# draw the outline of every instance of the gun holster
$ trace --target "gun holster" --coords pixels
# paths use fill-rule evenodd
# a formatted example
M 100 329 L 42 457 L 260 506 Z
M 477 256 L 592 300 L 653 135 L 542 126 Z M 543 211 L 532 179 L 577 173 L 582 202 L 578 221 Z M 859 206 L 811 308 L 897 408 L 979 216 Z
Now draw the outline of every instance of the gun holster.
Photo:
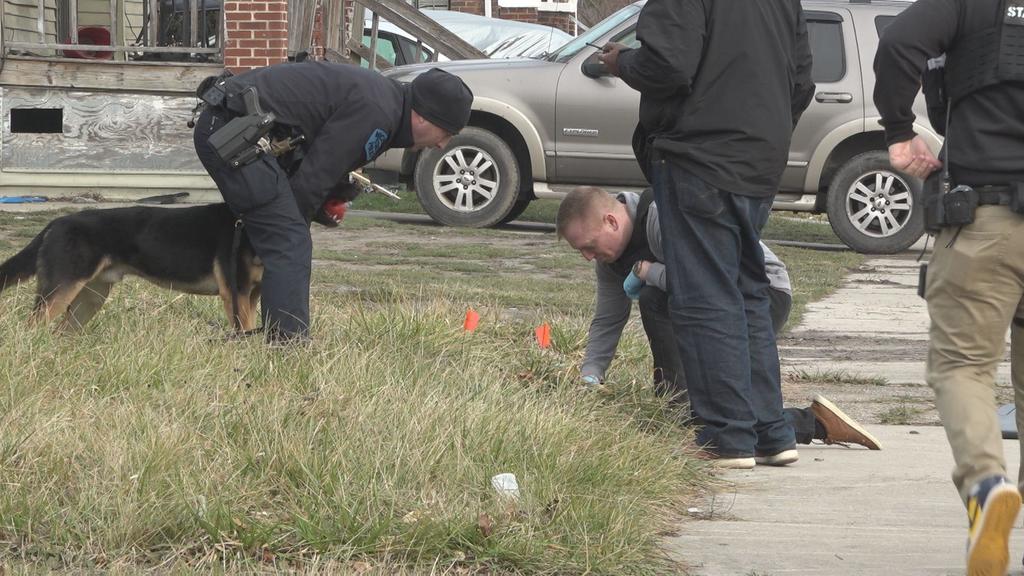
M 264 113 L 260 107 L 256 88 L 251 86 L 233 98 L 240 97 L 244 99 L 246 114 L 232 119 L 224 126 L 210 136 L 209 143 L 221 160 L 236 168 L 254 162 L 261 154 L 271 152 L 271 142 L 268 136 L 274 126 L 275 118 L 273 113 Z

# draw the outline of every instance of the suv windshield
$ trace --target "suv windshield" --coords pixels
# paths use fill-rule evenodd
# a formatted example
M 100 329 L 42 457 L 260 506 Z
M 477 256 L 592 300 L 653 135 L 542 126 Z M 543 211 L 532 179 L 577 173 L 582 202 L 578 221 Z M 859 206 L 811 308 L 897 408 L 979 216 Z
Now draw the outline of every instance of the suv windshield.
M 619 10 L 597 24 L 581 35 L 576 37 L 554 52 L 547 56 L 547 60 L 562 62 L 567 61 L 590 43 L 596 43 L 602 37 L 625 21 L 631 18 L 641 10 L 643 3 L 634 3 Z

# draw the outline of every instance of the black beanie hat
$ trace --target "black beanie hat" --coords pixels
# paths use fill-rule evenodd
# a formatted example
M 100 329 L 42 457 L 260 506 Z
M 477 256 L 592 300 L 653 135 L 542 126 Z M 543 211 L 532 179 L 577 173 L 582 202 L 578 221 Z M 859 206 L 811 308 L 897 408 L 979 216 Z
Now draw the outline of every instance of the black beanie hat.
M 456 134 L 468 124 L 473 96 L 472 92 L 460 78 L 438 68 L 432 68 L 414 79 L 411 85 L 412 99 L 412 109 L 425 119 L 450 133 Z

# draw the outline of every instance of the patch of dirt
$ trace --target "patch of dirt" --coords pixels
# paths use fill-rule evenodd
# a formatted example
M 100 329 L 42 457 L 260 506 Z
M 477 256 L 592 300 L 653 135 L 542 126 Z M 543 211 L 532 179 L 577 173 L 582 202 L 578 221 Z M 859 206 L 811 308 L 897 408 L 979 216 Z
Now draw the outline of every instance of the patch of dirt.
M 826 358 L 837 361 L 884 362 L 901 362 L 906 361 L 921 362 L 923 367 L 927 352 L 927 340 L 915 340 L 904 338 L 871 337 L 832 333 L 820 331 L 801 331 L 797 337 L 783 335 L 778 342 L 780 350 L 785 349 L 785 358 L 795 360 L 805 358 Z
M 550 247 L 554 244 L 554 235 L 528 231 L 513 231 L 503 230 L 500 235 L 491 230 L 458 229 L 431 225 L 392 227 L 368 227 L 347 231 L 343 223 L 339 228 L 327 229 L 320 226 L 312 226 L 314 246 L 321 249 L 338 250 L 350 249 L 372 242 L 392 243 L 429 242 L 436 245 L 459 245 L 470 243 L 478 245 L 507 247 L 516 246 L 532 249 Z
M 378 226 L 360 224 L 359 229 L 345 230 L 344 224 L 335 230 L 316 226 L 312 227 L 315 250 L 342 252 L 366 252 L 365 246 L 373 244 L 376 250 L 392 257 L 405 257 L 402 247 L 412 244 L 427 245 L 443 253 L 445 247 L 477 247 L 485 254 L 500 248 L 501 257 L 464 258 L 459 253 L 444 257 L 448 274 L 459 275 L 477 273 L 457 270 L 460 263 L 489 266 L 496 273 L 513 275 L 517 277 L 558 278 L 564 276 L 565 270 L 559 267 L 538 265 L 537 259 L 570 250 L 564 242 L 557 242 L 553 233 L 521 230 L 463 229 L 426 225 Z M 357 265 L 345 261 L 344 266 L 366 270 L 394 264 L 376 264 L 369 258 Z M 340 265 L 328 258 L 314 259 L 314 266 Z M 385 247 L 395 245 L 393 250 Z

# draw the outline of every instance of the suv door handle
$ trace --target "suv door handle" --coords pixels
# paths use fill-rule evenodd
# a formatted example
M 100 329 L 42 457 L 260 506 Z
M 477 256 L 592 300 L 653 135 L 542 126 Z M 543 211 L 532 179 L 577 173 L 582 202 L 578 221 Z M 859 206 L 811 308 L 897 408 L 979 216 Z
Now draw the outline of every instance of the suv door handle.
M 819 92 L 815 94 L 815 100 L 822 103 L 847 103 L 852 102 L 853 98 L 852 94 L 843 92 Z

